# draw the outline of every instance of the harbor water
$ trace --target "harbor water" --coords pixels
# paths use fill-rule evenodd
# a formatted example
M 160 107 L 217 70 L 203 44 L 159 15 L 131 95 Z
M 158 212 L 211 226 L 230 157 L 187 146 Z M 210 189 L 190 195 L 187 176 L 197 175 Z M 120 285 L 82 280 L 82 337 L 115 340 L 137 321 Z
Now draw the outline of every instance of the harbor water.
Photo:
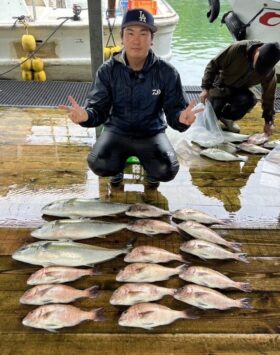
M 213 23 L 209 23 L 208 19 L 206 15 L 209 9 L 208 1 L 204 0 L 168 0 L 169 3 L 179 15 L 179 22 L 173 35 L 172 48 L 172 57 L 171 62 L 177 69 L 180 73 L 183 85 L 200 85 L 202 77 L 205 67 L 211 58 L 212 58 L 228 45 L 234 41 L 232 37 L 227 29 L 225 24 L 221 25 L 221 18 L 223 14 L 229 10 L 229 6 L 228 1 L 224 0 L 220 1 L 221 10 L 218 18 Z

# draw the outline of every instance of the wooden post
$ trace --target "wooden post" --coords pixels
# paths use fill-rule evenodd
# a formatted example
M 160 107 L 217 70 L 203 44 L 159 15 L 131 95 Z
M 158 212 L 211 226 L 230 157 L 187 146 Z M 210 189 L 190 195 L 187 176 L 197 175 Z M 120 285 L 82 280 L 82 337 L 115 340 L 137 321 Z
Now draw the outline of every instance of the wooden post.
M 98 68 L 103 62 L 103 34 L 102 11 L 102 0 L 88 0 L 88 5 L 89 27 L 90 44 L 91 60 L 91 65 L 92 81 L 94 81 L 95 75 Z

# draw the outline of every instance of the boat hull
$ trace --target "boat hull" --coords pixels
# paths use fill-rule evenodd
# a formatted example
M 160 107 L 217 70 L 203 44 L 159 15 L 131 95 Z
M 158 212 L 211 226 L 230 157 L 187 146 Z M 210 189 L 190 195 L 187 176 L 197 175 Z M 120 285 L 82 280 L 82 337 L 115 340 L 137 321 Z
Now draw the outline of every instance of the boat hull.
M 70 20 L 63 24 L 37 53 L 38 56 L 43 59 L 48 80 L 92 81 L 91 66 L 88 15 L 86 11 L 81 17 L 81 21 L 76 21 Z M 8 23 L 0 23 L 1 44 L 0 61 L 0 75 L 8 70 L 13 66 L 19 63 L 21 57 L 26 56 L 21 44 L 21 38 L 25 31 L 23 25 L 19 24 L 11 30 L 12 22 Z M 155 33 L 153 49 L 157 55 L 166 60 L 170 60 L 172 54 L 171 49 L 172 36 L 179 18 L 177 14 L 168 4 L 163 2 L 165 7 L 161 14 L 155 16 L 155 23 L 159 30 Z M 28 31 L 36 38 L 37 46 L 44 42 L 47 38 L 63 20 L 56 20 L 61 16 L 71 16 L 71 9 L 57 9 L 47 14 L 44 11 L 44 16 L 29 24 Z M 103 40 L 104 46 L 114 46 L 114 42 L 109 37 L 110 32 L 108 22 L 104 16 L 103 20 L 104 36 Z M 121 16 L 117 16 L 113 29 L 113 36 L 116 44 L 121 44 L 120 34 Z M 17 68 L 6 74 L 4 78 L 21 80 L 21 70 L 18 66 Z M 112 19 L 109 24 L 112 25 Z

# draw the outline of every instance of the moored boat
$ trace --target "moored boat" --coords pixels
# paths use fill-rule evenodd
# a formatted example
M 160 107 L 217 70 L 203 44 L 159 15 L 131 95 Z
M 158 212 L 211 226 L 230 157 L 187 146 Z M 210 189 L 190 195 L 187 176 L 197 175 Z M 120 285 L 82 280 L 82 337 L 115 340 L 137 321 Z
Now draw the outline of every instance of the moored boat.
M 231 10 L 222 15 L 221 23 L 225 23 L 232 36 L 237 40 L 242 40 L 246 39 L 251 40 L 260 40 L 264 42 L 279 42 L 280 38 L 280 0 L 269 0 L 265 1 L 259 0 L 228 0 Z M 209 21 L 212 22 L 217 18 L 219 14 L 217 9 L 219 9 L 219 0 L 209 0 L 210 9 L 209 12 L 210 14 Z M 278 63 L 277 68 L 277 72 L 280 73 L 280 66 Z
M 12 67 L 20 63 L 20 58 L 25 57 L 27 54 L 22 47 L 21 38 L 27 31 L 35 37 L 37 46 L 44 44 L 36 54 L 43 60 L 48 80 L 91 81 L 90 51 L 89 36 L 89 26 L 87 6 L 87 0 L 59 0 L 55 1 L 47 0 L 16 0 L 12 2 L 7 1 L 0 14 L 0 43 L 1 47 L 0 58 L 0 79 L 21 79 L 21 70 L 19 66 L 8 72 Z M 156 54 L 168 61 L 171 57 L 171 46 L 172 36 L 179 18 L 177 14 L 166 0 L 157 0 L 154 16 L 158 30 L 155 35 L 153 48 Z M 121 5 L 125 4 L 123 0 L 117 1 L 114 13 L 115 17 L 108 16 L 108 1 L 102 0 L 104 37 L 104 45 L 113 48 L 121 43 L 120 34 L 120 27 L 123 13 L 126 9 Z M 141 6 L 141 1 L 136 1 L 137 5 Z M 71 19 L 66 20 L 67 16 Z

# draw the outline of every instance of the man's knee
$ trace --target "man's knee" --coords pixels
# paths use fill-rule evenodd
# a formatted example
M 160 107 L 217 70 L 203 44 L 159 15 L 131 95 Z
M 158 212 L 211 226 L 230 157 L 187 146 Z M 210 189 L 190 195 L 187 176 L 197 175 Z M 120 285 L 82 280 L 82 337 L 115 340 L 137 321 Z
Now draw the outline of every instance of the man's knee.
M 99 176 L 111 176 L 116 174 L 116 172 L 112 172 L 109 168 L 108 170 L 108 163 L 106 163 L 106 160 L 102 159 L 101 159 L 97 156 L 91 153 L 88 156 L 87 160 L 89 168 L 91 169 L 93 173 Z
M 178 161 L 174 162 L 173 161 L 172 165 L 161 165 L 160 167 L 153 175 L 154 178 L 159 181 L 165 182 L 173 180 L 177 174 L 179 170 L 179 165 Z

